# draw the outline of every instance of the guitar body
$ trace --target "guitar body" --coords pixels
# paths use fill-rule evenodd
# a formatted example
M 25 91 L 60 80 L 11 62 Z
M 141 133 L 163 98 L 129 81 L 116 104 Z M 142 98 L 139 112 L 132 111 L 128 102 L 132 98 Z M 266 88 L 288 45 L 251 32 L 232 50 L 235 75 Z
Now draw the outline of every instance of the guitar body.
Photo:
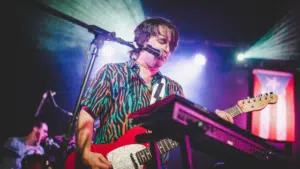
M 148 143 L 142 144 L 137 144 L 135 140 L 135 136 L 146 133 L 147 130 L 145 128 L 138 126 L 136 126 L 127 131 L 126 133 L 115 142 L 110 144 L 94 144 L 90 147 L 92 152 L 100 153 L 105 157 L 112 163 L 114 169 L 133 169 L 137 168 L 141 169 L 144 167 L 140 165 L 139 165 L 135 156 L 132 156 L 133 159 L 131 159 L 131 154 L 135 153 L 147 147 L 148 147 Z M 64 169 L 75 169 L 75 152 L 72 152 L 67 158 L 65 164 Z

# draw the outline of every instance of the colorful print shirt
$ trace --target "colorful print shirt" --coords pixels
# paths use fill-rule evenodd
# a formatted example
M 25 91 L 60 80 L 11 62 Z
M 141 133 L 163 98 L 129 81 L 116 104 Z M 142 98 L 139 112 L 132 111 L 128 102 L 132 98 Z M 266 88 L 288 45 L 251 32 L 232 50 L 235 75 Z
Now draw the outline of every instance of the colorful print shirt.
M 148 87 L 143 79 L 139 75 L 139 66 L 132 60 L 127 62 L 107 64 L 102 67 L 98 72 L 96 76 L 92 81 L 83 98 L 82 105 L 87 108 L 87 112 L 91 114 L 95 118 L 100 118 L 100 125 L 95 134 L 96 134 L 94 142 L 96 144 L 107 144 L 115 141 L 120 137 L 128 130 L 135 126 L 131 124 L 128 118 L 129 114 L 149 105 L 152 93 L 152 89 Z M 151 83 L 152 86 L 160 81 L 164 77 L 166 81 L 165 97 L 174 94 L 176 94 L 184 97 L 182 87 L 176 82 L 158 72 L 154 77 Z

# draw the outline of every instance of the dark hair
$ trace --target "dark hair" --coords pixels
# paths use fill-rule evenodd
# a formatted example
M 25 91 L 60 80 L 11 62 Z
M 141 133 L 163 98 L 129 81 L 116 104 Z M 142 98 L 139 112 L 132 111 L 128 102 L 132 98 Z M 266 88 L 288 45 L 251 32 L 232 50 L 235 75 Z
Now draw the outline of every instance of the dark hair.
M 32 131 L 34 127 L 41 128 L 43 123 L 44 123 L 48 124 L 46 122 L 39 117 L 33 116 L 35 117 L 31 117 L 25 121 L 24 126 L 21 130 L 21 134 L 20 135 L 24 136 L 28 134 Z
M 30 122 L 31 122 L 31 128 L 36 127 L 41 128 L 43 123 L 47 123 L 40 118 L 38 117 L 33 117 Z
M 159 32 L 159 26 L 164 26 L 170 29 L 171 30 L 171 34 L 170 51 L 173 52 L 176 48 L 178 44 L 179 36 L 179 34 L 177 28 L 168 20 L 164 18 L 158 17 L 154 17 L 156 18 L 149 18 L 140 23 L 136 28 L 134 32 L 135 34 L 135 36 L 134 41 L 139 44 L 143 45 L 150 37 L 150 36 L 154 36 L 158 34 Z M 130 51 L 130 56 L 132 56 L 134 54 L 138 54 L 138 52 L 134 51 Z

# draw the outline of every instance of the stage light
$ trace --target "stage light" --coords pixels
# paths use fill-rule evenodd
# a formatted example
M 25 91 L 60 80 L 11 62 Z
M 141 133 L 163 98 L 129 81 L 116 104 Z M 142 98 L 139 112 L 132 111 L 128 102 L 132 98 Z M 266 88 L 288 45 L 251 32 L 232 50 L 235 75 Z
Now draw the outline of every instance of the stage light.
M 298 33 L 300 29 L 300 22 L 297 16 L 297 11 L 290 11 L 280 20 L 279 20 L 274 27 L 248 49 L 246 53 L 247 58 L 254 58 L 278 60 L 284 60 L 295 59 L 299 56 L 300 52 L 299 53 L 300 34 Z
M 107 57 L 112 57 L 114 54 L 114 50 L 112 46 L 108 44 L 105 44 L 102 49 L 102 55 L 106 56 Z
M 202 66 L 206 64 L 206 59 L 204 55 L 200 54 L 196 54 L 194 57 L 194 63 L 197 65 Z
M 239 61 L 243 61 L 245 58 L 245 54 L 240 53 L 240 54 L 237 55 L 237 60 Z

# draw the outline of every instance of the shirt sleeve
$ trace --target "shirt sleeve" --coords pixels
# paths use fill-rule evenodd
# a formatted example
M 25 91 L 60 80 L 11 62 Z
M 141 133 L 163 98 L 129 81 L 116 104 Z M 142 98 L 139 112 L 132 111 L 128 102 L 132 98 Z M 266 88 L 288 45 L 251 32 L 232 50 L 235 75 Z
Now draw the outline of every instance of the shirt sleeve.
M 14 138 L 10 137 L 5 141 L 4 147 L 9 148 L 11 148 L 11 145 L 13 141 L 13 139 Z
M 16 152 L 20 151 L 19 150 L 17 138 L 13 137 L 9 137 L 6 141 L 4 145 L 4 147 L 12 150 Z
M 111 70 L 108 64 L 106 64 L 98 71 L 95 77 L 92 81 L 90 85 L 87 89 L 84 95 L 83 99 L 81 103 L 82 108 L 88 112 L 93 118 L 95 118 L 99 116 L 101 112 L 108 112 L 109 106 L 110 104 L 111 106 L 111 79 L 110 81 Z
M 177 86 L 177 90 L 176 94 L 177 94 L 182 97 L 185 97 L 182 86 L 180 85 Z
M 178 83 L 168 78 L 166 78 L 166 79 L 168 86 L 168 96 L 171 95 L 175 94 L 181 96 L 181 97 L 185 97 L 182 86 Z
M 172 87 L 170 91 L 170 94 L 174 94 L 178 95 L 182 97 L 185 97 L 182 86 L 176 83 L 172 86 Z

